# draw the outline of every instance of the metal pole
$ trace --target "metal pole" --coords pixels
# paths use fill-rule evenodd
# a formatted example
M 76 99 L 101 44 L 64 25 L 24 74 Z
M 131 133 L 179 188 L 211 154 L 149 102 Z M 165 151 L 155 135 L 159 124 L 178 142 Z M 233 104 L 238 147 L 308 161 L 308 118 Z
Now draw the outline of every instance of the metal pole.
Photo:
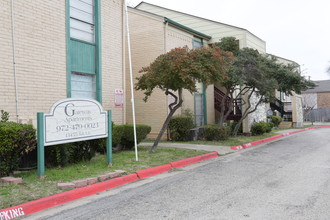
M 138 161 L 137 143 L 136 126 L 135 114 L 134 95 L 133 81 L 132 66 L 131 50 L 130 37 L 129 31 L 128 16 L 128 12 L 127 7 L 126 0 L 125 1 L 125 6 L 126 20 L 126 24 L 128 49 L 128 56 L 130 75 L 131 93 L 132 112 L 133 116 L 133 120 L 134 136 L 135 149 L 136 161 Z

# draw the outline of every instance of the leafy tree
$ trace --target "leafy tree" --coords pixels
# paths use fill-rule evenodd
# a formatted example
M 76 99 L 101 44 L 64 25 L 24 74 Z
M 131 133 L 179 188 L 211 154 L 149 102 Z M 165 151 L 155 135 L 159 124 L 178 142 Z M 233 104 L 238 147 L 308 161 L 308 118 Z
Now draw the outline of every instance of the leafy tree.
M 237 76 L 242 79 L 240 87 L 239 95 L 246 97 L 247 98 L 242 99 L 242 106 L 245 105 L 244 111 L 242 111 L 242 116 L 235 127 L 233 131 L 233 135 L 236 136 L 239 129 L 244 119 L 250 114 L 256 111 L 259 105 L 270 100 L 270 99 L 274 94 L 274 92 L 277 87 L 277 83 L 275 79 L 269 76 L 276 69 L 270 68 L 269 64 L 270 60 L 260 55 L 256 50 L 248 48 L 243 48 L 239 53 L 235 65 Z M 255 103 L 252 103 L 251 100 L 252 96 L 255 96 Z
M 220 121 L 221 126 L 226 119 L 231 111 L 224 113 L 225 105 L 225 100 L 228 96 L 232 101 L 236 93 L 236 97 L 245 97 L 242 101 L 242 106 L 245 105 L 245 107 L 241 117 L 233 131 L 233 135 L 236 136 L 243 120 L 250 114 L 257 110 L 257 108 L 261 103 L 273 101 L 275 98 L 275 90 L 283 92 L 289 95 L 292 95 L 292 91 L 298 93 L 314 86 L 314 83 L 301 76 L 294 65 L 286 65 L 279 63 L 275 57 L 261 54 L 256 50 L 249 48 L 238 49 L 238 45 L 236 39 L 232 37 L 222 38 L 217 45 L 224 50 L 232 52 L 235 56 L 234 62 L 232 63 L 233 67 L 228 73 L 229 77 L 220 83 L 226 90 L 225 96 L 221 104 Z M 257 98 L 256 103 L 251 103 L 251 98 L 254 94 Z M 231 101 L 229 108 L 230 110 L 234 104 Z
M 221 39 L 221 42 L 214 44 L 219 47 L 223 50 L 232 52 L 235 58 L 232 62 L 232 67 L 228 72 L 228 77 L 220 83 L 221 85 L 225 90 L 225 94 L 220 104 L 221 108 L 219 125 L 223 127 L 224 123 L 231 112 L 234 102 L 233 102 L 235 97 L 234 96 L 235 92 L 240 91 L 238 86 L 243 84 L 243 80 L 239 76 L 237 73 L 237 68 L 235 68 L 237 59 L 237 57 L 240 51 L 238 42 L 235 37 L 226 37 Z M 230 100 L 228 108 L 229 109 L 226 113 L 225 111 L 226 107 L 226 101 L 229 97 Z
M 178 109 L 182 106 L 183 100 L 182 93 L 184 89 L 188 90 L 190 93 L 197 92 L 196 83 L 201 82 L 207 85 L 223 80 L 227 78 L 227 73 L 230 68 L 229 62 L 232 60 L 232 56 L 230 52 L 225 52 L 218 47 L 203 47 L 193 50 L 189 50 L 187 46 L 182 48 L 176 48 L 158 57 L 147 67 L 142 68 L 140 71 L 143 75 L 137 78 L 138 81 L 135 86 L 135 89 L 144 91 L 145 96 L 144 101 L 147 101 L 148 97 L 152 94 L 153 90 L 157 88 L 163 90 L 165 94 L 173 96 L 175 101 L 171 104 L 169 106 L 170 111 L 150 151 L 151 153 L 156 151 L 160 139 L 167 128 L 171 118 L 177 109 Z

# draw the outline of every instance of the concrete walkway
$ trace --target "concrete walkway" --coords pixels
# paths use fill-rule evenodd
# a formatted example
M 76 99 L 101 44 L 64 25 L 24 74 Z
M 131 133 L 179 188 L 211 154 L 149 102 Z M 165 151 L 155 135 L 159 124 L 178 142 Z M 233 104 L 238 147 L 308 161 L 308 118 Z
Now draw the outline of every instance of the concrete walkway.
M 235 152 L 235 150 L 233 150 L 229 147 L 231 146 L 226 146 L 208 145 L 195 144 L 183 143 L 159 143 L 158 146 L 163 147 L 178 148 L 185 149 L 202 150 L 209 151 L 213 152 L 214 151 L 218 152 L 218 154 L 223 155 Z M 153 142 L 144 142 L 139 144 L 139 145 L 144 146 L 152 146 L 153 144 Z
M 238 150 L 233 150 L 232 151 L 231 146 L 227 146 L 209 145 L 194 144 L 186 143 L 175 143 L 168 142 L 164 143 L 159 143 L 158 146 L 161 147 L 179 148 L 184 149 L 202 150 L 209 151 L 215 151 L 219 153 L 217 154 L 224 155 L 230 153 L 238 152 L 236 151 Z M 300 129 L 288 129 L 286 130 L 282 130 L 275 132 L 281 134 L 282 134 L 295 131 L 298 130 L 302 130 Z M 153 142 L 143 142 L 138 145 L 142 146 L 152 146 L 153 144 Z

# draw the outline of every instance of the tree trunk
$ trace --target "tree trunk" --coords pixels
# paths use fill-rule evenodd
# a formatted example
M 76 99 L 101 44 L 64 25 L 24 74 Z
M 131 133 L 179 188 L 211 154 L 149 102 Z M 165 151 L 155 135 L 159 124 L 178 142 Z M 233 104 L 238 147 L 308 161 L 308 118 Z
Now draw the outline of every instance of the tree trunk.
M 249 111 L 249 110 L 251 106 L 251 104 L 250 99 L 253 94 L 255 90 L 255 88 L 253 88 L 248 96 L 247 102 L 248 104 L 248 106 L 244 112 L 243 114 L 242 112 L 242 116 L 241 118 L 235 127 L 233 132 L 232 133 L 233 136 L 236 137 L 239 129 L 244 119 L 250 114 L 256 111 L 258 106 L 259 106 L 259 103 L 260 105 L 263 99 L 263 96 L 260 96 L 260 98 L 258 102 L 256 104 L 253 109 Z
M 223 126 L 225 120 L 224 115 L 225 115 L 226 99 L 228 96 L 229 92 L 226 88 L 226 92 L 222 100 L 221 101 L 221 107 L 220 116 L 220 120 L 219 122 L 220 126 Z
M 179 98 L 173 94 L 173 93 L 167 90 L 165 93 L 166 95 L 170 94 L 171 95 L 175 98 L 175 102 L 169 105 L 170 111 L 155 141 L 152 147 L 149 152 L 150 153 L 154 153 L 156 150 L 158 146 L 160 140 L 167 128 L 172 117 L 177 109 L 181 107 L 183 102 L 182 95 L 182 89 L 179 89 L 178 92 L 179 94 Z M 178 100 L 179 99 L 179 102 Z

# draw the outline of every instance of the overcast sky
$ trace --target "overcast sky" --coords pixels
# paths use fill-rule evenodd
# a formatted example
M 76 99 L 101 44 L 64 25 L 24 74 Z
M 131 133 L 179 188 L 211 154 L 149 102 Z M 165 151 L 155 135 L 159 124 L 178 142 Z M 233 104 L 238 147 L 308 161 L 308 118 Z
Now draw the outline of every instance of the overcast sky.
M 268 53 L 295 61 L 301 65 L 302 74 L 306 76 L 310 76 L 312 80 L 326 80 L 330 79 L 330 75 L 326 73 L 326 69 L 330 66 L 330 0 L 229 0 L 163 0 L 146 0 L 146 2 L 197 16 L 228 24 L 243 28 L 248 30 L 266 42 L 266 49 Z M 134 7 L 142 1 L 139 0 L 127 0 L 127 4 Z

